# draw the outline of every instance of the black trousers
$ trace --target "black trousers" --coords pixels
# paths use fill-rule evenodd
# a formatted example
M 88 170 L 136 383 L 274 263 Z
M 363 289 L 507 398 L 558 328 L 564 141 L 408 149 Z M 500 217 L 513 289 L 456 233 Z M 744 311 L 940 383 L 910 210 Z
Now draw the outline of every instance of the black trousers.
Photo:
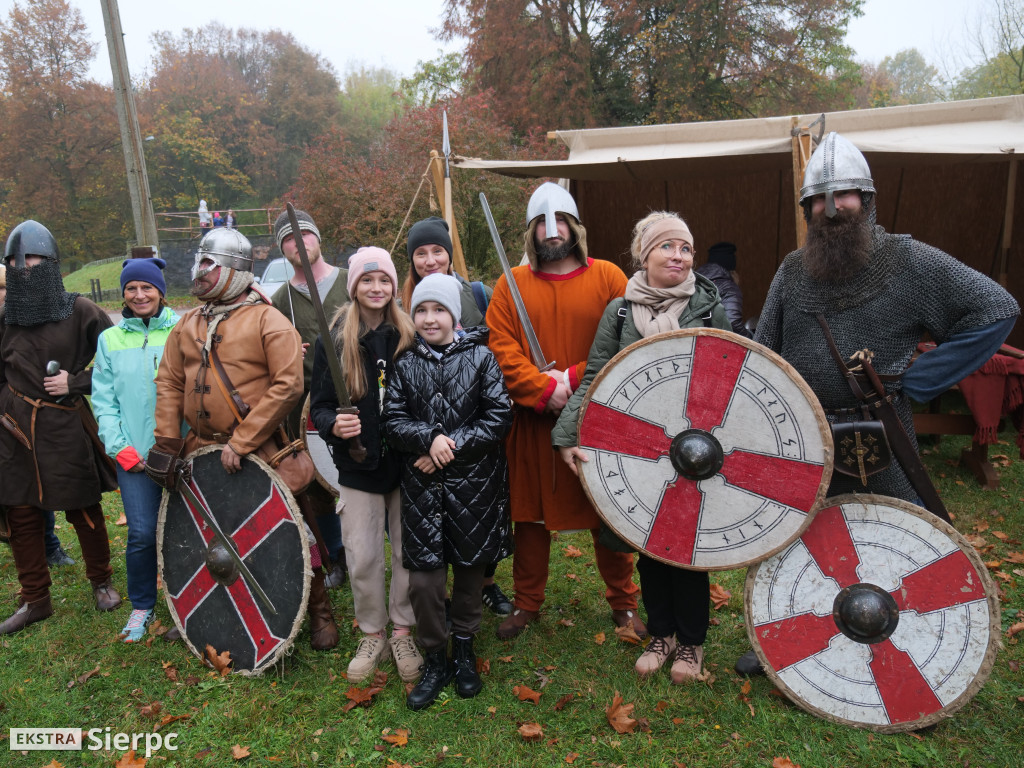
M 410 599 L 416 619 L 416 633 L 419 644 L 424 651 L 429 652 L 443 649 L 447 646 L 448 632 L 445 620 L 445 596 L 447 577 L 447 567 L 428 571 L 410 571 Z M 475 635 L 480 627 L 483 608 L 481 598 L 482 586 L 486 564 L 464 567 L 452 565 L 453 583 L 451 598 L 452 632 L 459 635 Z
M 639 553 L 636 566 L 639 573 L 643 601 L 647 614 L 647 629 L 653 637 L 675 636 L 682 645 L 703 645 L 709 624 L 710 594 L 710 580 L 707 572 L 687 570 L 665 564 Z

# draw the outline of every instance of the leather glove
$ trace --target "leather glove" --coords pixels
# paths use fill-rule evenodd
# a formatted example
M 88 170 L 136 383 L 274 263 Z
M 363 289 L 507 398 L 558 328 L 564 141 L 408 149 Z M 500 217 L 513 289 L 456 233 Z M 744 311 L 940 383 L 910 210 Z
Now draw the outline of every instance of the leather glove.
M 154 446 L 150 449 L 145 466 L 146 473 L 158 485 L 169 490 L 174 490 L 179 473 L 185 462 L 180 458 L 184 447 L 184 439 L 176 438 L 158 437 Z

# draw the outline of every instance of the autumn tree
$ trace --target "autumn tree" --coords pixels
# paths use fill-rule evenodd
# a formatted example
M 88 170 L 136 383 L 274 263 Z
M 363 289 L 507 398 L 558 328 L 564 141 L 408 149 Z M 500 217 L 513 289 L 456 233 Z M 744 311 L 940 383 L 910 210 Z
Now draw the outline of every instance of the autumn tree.
M 123 250 L 126 223 L 131 221 L 112 92 L 84 78 L 94 52 L 81 14 L 65 0 L 27 0 L 14 3 L 5 22 L 0 23 L 0 225 L 5 231 L 24 218 L 36 218 L 51 229 L 65 255 L 80 258 Z
M 989 10 L 973 33 L 974 43 L 974 63 L 963 68 L 953 85 L 953 97 L 963 99 L 1020 94 L 1024 92 L 1024 0 L 992 0 Z
M 860 12 L 861 0 L 544 0 L 446 0 L 442 39 L 467 38 L 466 69 L 472 91 L 495 90 L 495 107 L 501 117 L 519 128 L 535 125 L 564 128 L 635 123 L 718 119 L 842 107 L 859 72 L 844 41 L 848 21 Z
M 352 68 L 345 74 L 343 88 L 339 96 L 339 111 L 337 125 L 347 140 L 357 147 L 368 151 L 381 130 L 404 110 L 411 101 L 402 91 L 400 78 L 396 73 L 385 68 L 360 66 Z
M 441 149 L 442 111 L 447 108 L 452 149 L 456 155 L 521 159 L 533 159 L 565 155 L 540 133 L 516 138 L 511 128 L 495 120 L 488 93 L 459 97 L 429 106 L 411 107 L 387 124 L 367 155 L 355 148 L 338 129 L 321 139 L 304 160 L 299 180 L 289 197 L 315 213 L 321 232 L 344 251 L 369 243 L 390 250 L 397 239 L 395 255 L 398 262 L 406 264 L 404 246 L 408 224 L 439 212 L 431 204 L 433 193 L 427 169 L 430 149 Z M 496 277 L 498 268 L 491 239 L 479 205 L 478 194 L 485 191 L 514 260 L 525 225 L 525 206 L 537 180 L 515 180 L 484 172 L 452 170 L 454 210 L 467 262 L 475 279 Z M 401 226 L 408 212 L 408 222 Z

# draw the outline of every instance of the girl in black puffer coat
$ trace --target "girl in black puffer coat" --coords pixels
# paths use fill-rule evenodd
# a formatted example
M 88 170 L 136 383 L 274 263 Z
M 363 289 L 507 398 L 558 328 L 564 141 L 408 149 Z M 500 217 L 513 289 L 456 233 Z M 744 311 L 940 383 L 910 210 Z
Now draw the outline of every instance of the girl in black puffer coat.
M 485 567 L 510 554 L 508 479 L 503 440 L 512 423 L 511 405 L 499 366 L 487 346 L 488 331 L 484 326 L 455 332 L 461 312 L 459 284 L 453 277 L 438 274 L 425 277 L 415 289 L 411 309 L 419 337 L 416 346 L 397 359 L 382 418 L 388 444 L 402 454 L 402 533 L 403 563 L 410 572 L 410 594 L 417 625 L 417 639 L 427 656 L 422 680 L 410 694 L 407 703 L 412 710 L 429 706 L 454 674 L 459 696 L 474 697 L 481 687 L 472 647 L 472 637 L 479 629 L 482 611 L 480 596 Z M 443 608 L 448 565 L 454 571 L 451 610 L 454 668 L 446 653 L 448 635 Z

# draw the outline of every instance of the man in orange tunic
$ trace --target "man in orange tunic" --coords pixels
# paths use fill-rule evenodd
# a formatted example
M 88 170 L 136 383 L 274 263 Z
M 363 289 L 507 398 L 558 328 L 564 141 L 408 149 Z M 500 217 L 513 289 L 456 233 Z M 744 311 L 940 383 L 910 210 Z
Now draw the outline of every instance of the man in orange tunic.
M 544 353 L 554 368 L 542 374 L 530 356 L 528 342 L 504 276 L 498 280 L 488 310 L 489 344 L 502 369 L 510 395 L 516 405 L 514 424 L 507 440 L 514 542 L 513 574 L 516 610 L 497 627 L 498 638 L 511 639 L 537 618 L 544 599 L 549 567 L 550 531 L 589 529 L 593 536 L 597 566 L 606 585 L 606 594 L 616 626 L 631 626 L 642 638 L 647 632 L 637 613 L 637 586 L 632 582 L 633 554 L 612 551 L 598 541 L 600 522 L 579 482 L 551 446 L 551 433 L 557 417 L 581 379 L 595 332 L 607 304 L 624 293 L 627 278 L 615 264 L 587 257 L 586 233 L 571 195 L 557 184 L 545 183 L 535 191 L 528 205 L 525 244 L 528 263 L 511 270 Z

